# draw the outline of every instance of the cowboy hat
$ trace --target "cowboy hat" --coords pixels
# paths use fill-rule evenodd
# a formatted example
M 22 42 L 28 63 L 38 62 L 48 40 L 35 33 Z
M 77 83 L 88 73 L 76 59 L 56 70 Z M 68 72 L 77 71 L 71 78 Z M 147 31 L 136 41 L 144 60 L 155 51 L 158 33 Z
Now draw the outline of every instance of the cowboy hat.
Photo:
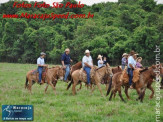
M 68 48 L 66 48 L 65 51 L 66 52 L 70 51 L 70 49 Z
M 136 53 L 133 49 L 130 53 L 130 55 L 132 55 L 136 54 Z
M 140 58 L 142 61 L 142 57 L 139 57 L 136 59 L 137 62 Z
M 86 51 L 85 49 L 85 54 L 89 53 L 91 52 L 87 49 Z
M 104 56 L 98 55 L 97 59 L 99 59 L 103 57 Z
M 127 53 L 123 53 L 122 57 L 124 57 L 125 55 L 129 55 Z
M 46 53 L 42 52 L 41 51 L 40 55 L 46 55 Z

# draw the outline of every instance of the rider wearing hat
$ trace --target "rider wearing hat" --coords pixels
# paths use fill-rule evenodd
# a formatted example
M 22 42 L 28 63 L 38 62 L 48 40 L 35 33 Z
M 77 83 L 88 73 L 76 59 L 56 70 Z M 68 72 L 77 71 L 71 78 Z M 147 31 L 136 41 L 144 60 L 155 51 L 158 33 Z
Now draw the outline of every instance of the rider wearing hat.
M 126 65 L 127 65 L 127 58 L 128 54 L 126 53 L 125 52 L 122 56 L 122 61 L 121 59 L 122 66 L 122 70 L 124 70 Z
M 102 67 L 103 65 L 104 67 L 104 61 L 102 59 L 103 56 L 99 55 L 98 56 L 97 58 L 98 60 L 97 64 L 98 62 L 98 68 Z
M 68 83 L 67 78 L 70 72 L 70 62 L 72 62 L 72 61 L 69 54 L 70 54 L 70 49 L 68 48 L 66 48 L 64 54 L 62 54 L 61 61 L 62 65 L 66 72 L 65 73 L 64 80 L 66 83 L 67 81 Z
M 43 67 L 47 67 L 47 65 L 45 65 L 45 63 L 44 59 L 46 55 L 46 53 L 42 52 L 41 51 L 40 56 L 37 60 L 38 69 L 37 69 L 39 73 L 39 81 L 40 85 L 43 83 L 42 78 Z
M 128 59 L 128 70 L 127 68 L 129 77 L 129 82 L 130 88 L 134 88 L 132 86 L 133 72 L 134 68 L 135 70 L 136 63 L 135 59 L 134 59 L 136 55 L 135 56 L 136 53 L 132 50 L 130 53 L 130 55 Z
M 90 71 L 93 66 L 93 61 L 91 56 L 90 55 L 90 51 L 89 50 L 85 50 L 85 55 L 82 59 L 82 65 L 84 70 L 86 71 L 87 75 L 87 83 L 89 87 L 90 85 Z

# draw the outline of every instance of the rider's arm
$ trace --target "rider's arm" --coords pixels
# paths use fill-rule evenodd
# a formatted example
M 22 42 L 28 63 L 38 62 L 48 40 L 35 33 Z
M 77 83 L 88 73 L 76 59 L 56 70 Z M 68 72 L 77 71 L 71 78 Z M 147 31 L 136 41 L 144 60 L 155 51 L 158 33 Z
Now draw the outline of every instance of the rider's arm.
M 133 64 L 129 64 L 129 66 L 133 69 L 135 68 L 131 65 Z
M 64 61 L 61 61 L 63 68 L 64 66 Z
M 85 66 L 92 68 L 92 66 L 85 62 L 84 61 Z

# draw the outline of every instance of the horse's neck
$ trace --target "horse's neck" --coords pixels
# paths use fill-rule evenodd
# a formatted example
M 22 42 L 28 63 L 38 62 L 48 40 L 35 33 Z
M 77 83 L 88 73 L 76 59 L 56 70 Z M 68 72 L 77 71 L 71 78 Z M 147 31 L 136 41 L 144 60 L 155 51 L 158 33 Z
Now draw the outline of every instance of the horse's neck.
M 153 77 L 152 74 L 152 69 L 150 69 L 142 73 L 143 77 L 144 80 L 148 79 L 152 77 Z
M 106 71 L 106 67 L 103 67 L 97 70 L 97 72 L 99 72 L 102 77 L 105 75 Z

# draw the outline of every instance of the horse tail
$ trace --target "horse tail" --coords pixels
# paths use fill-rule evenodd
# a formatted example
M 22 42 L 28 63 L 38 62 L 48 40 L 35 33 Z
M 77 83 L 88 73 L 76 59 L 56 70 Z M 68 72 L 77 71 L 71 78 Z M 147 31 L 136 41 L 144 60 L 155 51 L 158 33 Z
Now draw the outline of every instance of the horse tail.
M 26 76 L 25 88 L 25 90 L 28 86 L 28 78 Z
M 112 76 L 111 78 L 111 82 L 110 80 L 109 86 L 107 91 L 106 96 L 108 96 L 111 90 L 112 84 Z
M 71 77 L 71 82 L 68 84 L 67 89 L 68 91 L 71 86 L 73 82 L 72 78 Z

